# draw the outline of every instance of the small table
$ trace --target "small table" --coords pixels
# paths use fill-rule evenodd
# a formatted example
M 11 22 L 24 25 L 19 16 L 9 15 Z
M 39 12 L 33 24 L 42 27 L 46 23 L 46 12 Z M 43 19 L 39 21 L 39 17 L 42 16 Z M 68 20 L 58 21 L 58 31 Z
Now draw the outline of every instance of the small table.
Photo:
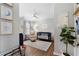
M 29 40 L 25 41 L 24 40 L 24 45 L 26 45 L 26 48 L 25 55 L 30 56 L 49 56 L 53 55 L 54 46 L 53 42 L 48 42 L 44 41 L 36 40 L 36 42 L 32 42 Z

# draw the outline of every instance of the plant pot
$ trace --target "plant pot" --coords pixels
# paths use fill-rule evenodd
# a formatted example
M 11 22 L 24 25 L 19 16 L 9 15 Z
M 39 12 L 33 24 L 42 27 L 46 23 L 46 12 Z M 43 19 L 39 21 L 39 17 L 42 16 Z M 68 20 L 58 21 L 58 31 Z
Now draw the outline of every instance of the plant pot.
M 66 56 L 71 56 L 67 53 L 62 53 Z

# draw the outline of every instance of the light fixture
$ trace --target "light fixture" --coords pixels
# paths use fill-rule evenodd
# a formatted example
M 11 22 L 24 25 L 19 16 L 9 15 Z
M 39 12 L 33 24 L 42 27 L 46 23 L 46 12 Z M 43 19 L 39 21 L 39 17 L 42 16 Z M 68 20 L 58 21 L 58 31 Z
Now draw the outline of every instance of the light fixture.
M 38 17 L 38 12 L 37 14 L 36 10 L 32 11 L 34 12 L 33 15 L 33 17 L 37 19 Z

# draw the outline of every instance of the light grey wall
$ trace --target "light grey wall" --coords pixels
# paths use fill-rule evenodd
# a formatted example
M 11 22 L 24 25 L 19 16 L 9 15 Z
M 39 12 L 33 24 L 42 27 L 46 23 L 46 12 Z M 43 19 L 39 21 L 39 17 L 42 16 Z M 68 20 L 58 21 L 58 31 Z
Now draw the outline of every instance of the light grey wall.
M 13 10 L 14 14 L 13 21 L 13 34 L 11 35 L 0 35 L 0 54 L 3 55 L 8 52 L 9 52 L 14 49 L 18 47 L 19 46 L 19 42 L 18 29 L 18 24 L 19 26 L 18 22 L 19 14 L 18 8 L 19 10 L 18 4 L 14 4 Z M 4 21 L 6 20 L 1 20 L 0 18 L 0 21 Z
M 60 26 L 59 28 L 58 25 L 58 16 L 60 16 L 60 15 L 65 13 L 68 12 L 69 14 L 68 25 L 70 26 L 74 26 L 74 20 L 73 16 L 74 18 L 73 13 L 74 9 L 72 8 L 74 8 L 74 4 L 70 3 L 65 3 L 61 4 L 55 4 L 54 13 L 54 19 L 56 24 L 55 25 L 55 34 L 56 32 L 55 37 L 55 51 L 61 52 L 59 51 L 65 51 L 65 45 L 61 42 L 60 41 L 60 35 L 59 37 L 61 30 Z M 70 55 L 74 55 L 74 48 L 73 47 L 69 45 L 68 51 Z

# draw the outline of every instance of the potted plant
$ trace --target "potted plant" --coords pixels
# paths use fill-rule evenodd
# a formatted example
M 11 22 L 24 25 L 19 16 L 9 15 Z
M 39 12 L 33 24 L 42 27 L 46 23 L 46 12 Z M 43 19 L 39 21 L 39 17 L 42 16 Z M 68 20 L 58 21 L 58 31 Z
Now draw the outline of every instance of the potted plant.
M 63 54 L 67 56 L 71 56 L 68 54 L 68 44 L 72 44 L 70 45 L 74 46 L 74 44 L 76 37 L 71 34 L 74 32 L 75 32 L 74 27 L 69 27 L 65 26 L 62 28 L 62 32 L 61 30 L 60 36 L 63 38 L 59 40 L 62 41 L 63 41 L 66 46 L 66 52 L 64 53 Z

